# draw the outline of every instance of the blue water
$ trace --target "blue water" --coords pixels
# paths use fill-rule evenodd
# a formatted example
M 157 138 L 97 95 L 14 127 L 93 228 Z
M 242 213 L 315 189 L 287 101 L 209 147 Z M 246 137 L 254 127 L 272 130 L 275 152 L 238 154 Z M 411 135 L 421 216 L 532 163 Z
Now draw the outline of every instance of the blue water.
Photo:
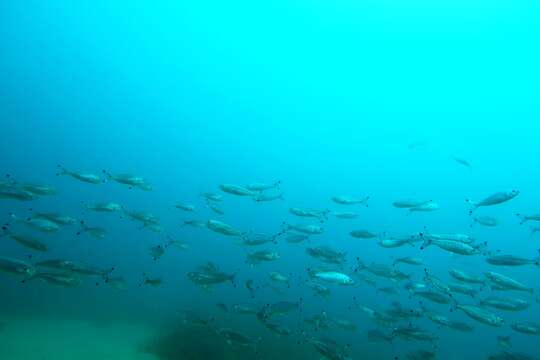
M 519 313 L 490 310 L 506 319 L 503 328 L 493 328 L 473 320 L 450 305 L 426 305 L 449 317 L 475 326 L 472 333 L 461 333 L 438 327 L 425 318 L 413 322 L 439 336 L 438 345 L 397 339 L 391 345 L 369 342 L 365 331 L 382 327 L 356 308 L 358 304 L 382 311 L 395 301 L 417 307 L 420 301 L 403 289 L 404 283 L 377 279 L 378 286 L 395 286 L 399 295 L 384 295 L 356 277 L 354 287 L 330 286 L 333 295 L 323 300 L 303 285 L 311 268 L 322 264 L 307 255 L 304 248 L 325 245 L 348 253 L 342 272 L 351 274 L 357 260 L 391 264 L 397 256 L 420 256 L 426 265 L 399 267 L 420 282 L 426 268 L 445 281 L 451 280 L 446 270 L 456 268 L 480 275 L 486 270 L 507 274 L 540 291 L 537 266 L 495 267 L 486 263 L 484 255 L 456 256 L 432 246 L 420 251 L 419 246 L 384 249 L 374 240 L 353 239 L 348 233 L 359 228 L 398 237 L 420 232 L 469 234 L 492 251 L 532 258 L 538 256 L 538 233 L 531 237 L 528 225 L 520 226 L 515 213 L 538 214 L 540 163 L 539 133 L 540 53 L 536 44 L 540 31 L 540 5 L 533 1 L 368 1 L 178 2 L 74 2 L 59 1 L 5 1 L 0 4 L 0 169 L 17 181 L 49 184 L 57 188 L 57 195 L 26 202 L 0 198 L 0 214 L 13 230 L 36 235 L 50 246 L 47 253 L 35 252 L 2 236 L 0 256 L 34 262 L 55 258 L 80 260 L 102 268 L 115 267 L 114 274 L 126 278 L 126 289 L 117 292 L 98 279 L 84 277 L 81 286 L 68 289 L 0 273 L 0 310 L 7 322 L 16 323 L 20 317 L 94 319 L 146 323 L 154 327 L 185 326 L 173 318 L 186 309 L 215 320 L 201 337 L 213 337 L 216 329 L 232 328 L 262 339 L 258 355 L 224 345 L 222 357 L 269 358 L 273 347 L 293 358 L 319 358 L 309 339 L 320 335 L 302 321 L 324 310 L 333 317 L 349 319 L 359 327 L 354 333 L 333 328 L 322 333 L 350 347 L 350 358 L 405 358 L 409 351 L 426 348 L 442 359 L 485 358 L 500 351 L 495 337 L 511 333 L 514 351 L 540 357 L 536 337 L 512 331 L 509 324 L 527 320 L 540 322 L 540 311 L 533 295 L 502 291 L 497 295 L 523 297 L 532 302 L 530 308 Z M 234 239 L 203 229 L 181 226 L 185 219 L 217 219 L 245 232 L 278 233 L 286 223 L 319 223 L 316 219 L 302 219 L 288 213 L 290 206 L 358 212 L 357 220 L 328 219 L 323 225 L 325 232 L 302 244 L 276 243 L 249 249 L 236 244 Z M 191 245 L 188 251 L 170 249 L 156 262 L 148 253 L 150 247 L 165 244 L 168 239 L 120 215 L 85 212 L 80 202 L 115 201 L 130 210 L 146 211 L 158 216 L 166 233 Z M 302 310 L 278 319 L 293 331 L 288 337 L 275 337 L 253 316 L 222 313 L 214 304 L 263 303 L 301 300 Z M 58 212 L 107 229 L 107 236 L 100 240 L 83 233 L 77 237 L 78 225 L 63 227 L 54 235 L 38 233 L 13 220 L 9 213 L 25 218 L 37 211 Z M 58 163 L 73 171 L 130 173 L 145 177 L 154 190 L 132 189 L 111 181 L 93 186 L 56 173 Z M 218 185 L 278 181 L 285 199 L 262 203 L 222 192 Z M 496 217 L 502 223 L 494 229 L 473 224 L 465 198 L 478 201 L 498 191 L 519 190 L 521 195 L 503 204 L 478 209 L 476 214 Z M 186 274 L 209 261 L 236 275 L 236 282 L 217 285 L 207 292 L 191 282 Z M 393 201 L 411 198 L 437 201 L 441 208 L 435 212 L 410 214 L 392 206 Z M 246 254 L 262 249 L 279 251 L 281 259 L 252 267 L 245 263 Z M 293 275 L 295 282 L 278 293 L 265 286 L 271 270 Z M 208 210 L 199 194 L 207 191 L 222 193 L 224 216 Z M 330 200 L 334 195 L 370 196 L 369 207 L 337 205 Z M 164 278 L 161 287 L 139 286 L 143 273 Z M 243 283 L 249 278 L 264 287 L 253 300 Z M 193 215 L 172 207 L 177 201 L 196 205 Z M 456 294 L 457 302 L 475 304 L 479 300 Z M 453 160 L 453 156 L 468 160 L 471 170 Z M 492 290 L 485 286 L 479 297 L 489 296 Z M 27 359 L 43 359 L 45 355 L 36 352 Z

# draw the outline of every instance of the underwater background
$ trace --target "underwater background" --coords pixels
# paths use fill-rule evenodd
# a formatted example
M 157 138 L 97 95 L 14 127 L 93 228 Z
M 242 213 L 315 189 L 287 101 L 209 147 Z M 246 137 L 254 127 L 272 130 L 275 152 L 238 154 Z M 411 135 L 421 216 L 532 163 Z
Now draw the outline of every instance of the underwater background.
M 533 1 L 389 1 L 214 1 L 48 1 L 0 2 L 0 164 L 6 176 L 0 183 L 0 215 L 5 226 L 0 241 L 0 257 L 7 261 L 0 275 L 0 360 L 105 359 L 269 359 L 278 356 L 293 359 L 539 359 L 539 327 L 517 332 L 511 324 L 540 323 L 538 250 L 540 238 L 533 220 L 520 225 L 518 214 L 540 214 L 539 80 L 540 3 Z M 455 282 L 447 270 L 457 269 L 480 276 L 492 270 L 522 282 L 531 292 L 498 291 L 489 283 L 475 284 L 475 297 L 451 293 L 444 305 L 421 298 L 408 286 L 433 274 L 446 283 Z M 14 258 L 40 270 L 38 263 L 52 259 L 67 259 L 110 270 L 101 276 L 73 275 L 74 287 L 10 273 Z M 432 245 L 421 250 L 423 241 L 394 248 L 381 247 L 380 239 L 407 236 L 418 238 L 428 234 L 469 234 L 482 249 L 470 256 L 456 254 Z M 503 326 L 491 326 L 467 316 L 457 305 L 476 305 L 490 295 L 524 299 L 530 305 L 524 312 L 485 308 L 505 320 Z M 352 276 L 353 286 L 326 283 L 331 295 L 320 296 L 307 286 L 319 267 Z M 280 186 L 262 192 L 281 196 L 272 201 L 253 201 L 257 196 L 239 196 L 223 190 L 222 184 L 276 183 Z M 188 275 L 210 262 L 235 279 L 204 287 Z M 51 232 L 33 227 L 29 219 L 46 212 L 71 216 L 76 221 Z M 358 260 L 366 264 L 386 264 L 409 275 L 405 281 L 374 275 L 364 278 Z M 421 311 L 421 315 L 380 324 L 373 316 L 397 305 Z M 300 306 L 271 316 L 283 331 L 271 331 L 260 314 L 279 301 Z M 305 249 L 326 246 L 346 255 L 337 266 L 309 255 Z M 514 199 L 471 211 L 471 203 L 511 189 L 520 192 Z M 285 240 L 297 224 L 322 226 L 323 234 L 310 234 L 301 244 Z M 474 329 L 458 332 L 424 317 L 428 308 Z M 522 266 L 495 266 L 485 260 L 497 254 L 511 254 L 531 262 Z M 412 211 L 392 205 L 403 198 L 436 203 L 438 208 Z M 114 174 L 135 174 L 151 185 L 143 189 L 113 181 Z M 399 329 L 418 327 L 437 338 L 428 341 L 401 337 Z M 27 234 L 48 245 L 44 252 L 15 241 L 13 234 Z M 238 229 L 240 236 L 230 236 L 205 228 L 211 219 Z M 237 244 L 253 233 L 266 234 L 273 240 L 257 247 Z M 122 210 L 107 213 L 88 210 L 89 203 L 121 203 Z M 280 254 L 277 260 L 248 263 L 249 255 L 261 250 Z M 98 184 L 81 181 L 62 173 L 62 169 L 99 176 Z M 159 218 L 159 225 L 137 221 L 129 211 L 141 211 Z M 48 184 L 54 194 L 42 196 L 23 187 L 27 184 Z M 290 208 L 321 209 L 323 216 L 299 217 Z M 342 195 L 369 200 L 356 205 L 344 205 L 331 199 Z M 235 304 L 252 304 L 257 312 L 245 315 L 231 310 Z M 405 256 L 422 258 L 421 266 L 394 263 Z M 480 215 L 497 219 L 497 226 L 483 226 L 474 221 Z M 382 342 L 366 334 L 376 328 L 392 338 Z M 350 236 L 353 230 L 370 230 L 373 240 Z M 284 283 L 271 281 L 269 274 L 276 271 L 290 278 Z M 326 327 L 305 321 L 321 313 Z M 214 203 L 200 195 L 208 191 L 223 198 Z M 332 216 L 345 211 L 358 215 L 350 220 Z M 244 338 L 228 339 L 224 329 L 232 329 Z M 174 206 L 179 203 L 194 205 L 192 212 Z M 189 220 L 202 221 L 202 227 L 184 225 Z M 89 232 L 87 225 L 99 227 L 104 233 Z M 258 287 L 254 292 L 245 285 L 249 279 Z

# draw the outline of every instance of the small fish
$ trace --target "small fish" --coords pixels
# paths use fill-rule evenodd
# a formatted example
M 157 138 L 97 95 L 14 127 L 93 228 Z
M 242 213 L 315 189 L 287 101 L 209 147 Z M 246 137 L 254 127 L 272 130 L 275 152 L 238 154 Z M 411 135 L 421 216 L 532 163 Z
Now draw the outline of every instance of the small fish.
M 493 272 L 485 272 L 484 274 L 489 283 L 493 286 L 493 285 L 502 290 L 509 290 L 522 291 L 532 293 L 534 292 L 534 289 L 526 286 L 518 281 L 506 276 L 499 273 Z
M 343 219 L 354 219 L 358 217 L 358 213 L 352 212 L 331 212 L 331 215 L 335 216 L 336 218 Z
M 497 205 L 508 201 L 514 198 L 520 194 L 519 190 L 509 190 L 511 191 L 498 192 L 493 194 L 482 200 L 478 202 L 474 202 L 469 199 L 465 199 L 467 203 L 471 204 L 472 208 L 470 212 L 471 213 L 479 207 Z
M 40 272 L 36 273 L 33 279 L 40 279 L 48 283 L 59 286 L 66 287 L 76 287 L 81 284 L 81 280 L 79 276 L 75 274 L 69 272 L 61 273 L 48 273 Z
M 285 240 L 289 243 L 300 243 L 305 241 L 309 239 L 309 235 L 304 234 L 288 233 L 285 238 Z
M 277 200 L 285 200 L 282 192 L 279 192 L 271 194 L 265 193 L 258 194 L 254 196 L 253 195 L 253 200 L 257 202 L 265 202 Z
M 407 264 L 410 265 L 423 265 L 423 261 L 421 258 L 415 257 L 403 257 L 395 259 L 394 264 L 401 263 Z
M 240 185 L 230 184 L 222 184 L 219 186 L 222 191 L 227 193 L 239 196 L 247 196 L 252 197 L 258 194 L 258 193 L 259 192 L 250 190 L 245 187 Z
M 527 222 L 532 221 L 539 222 L 540 220 L 540 214 L 523 215 L 518 213 L 516 215 L 521 221 L 520 220 L 520 225 L 522 225 L 526 223 Z
M 143 277 L 141 282 L 139 285 L 139 286 L 148 285 L 154 287 L 159 287 L 162 285 L 163 281 L 162 277 L 155 277 L 153 278 L 149 277 L 144 273 L 143 272 Z
M 502 336 L 497 336 L 497 344 L 503 349 L 508 349 L 512 347 L 511 335 L 505 336 L 500 335 Z
M 123 206 L 117 203 L 113 202 L 98 202 L 100 203 L 90 204 L 83 203 L 84 208 L 87 210 L 98 212 L 118 212 L 123 210 Z
M 349 233 L 351 237 L 363 239 L 370 239 L 375 238 L 380 236 L 367 230 L 354 230 Z
M 206 226 L 207 224 L 207 228 L 214 232 L 221 234 L 226 236 L 241 237 L 245 234 L 244 233 L 223 222 L 216 220 L 208 220 Z
M 195 206 L 190 204 L 182 203 L 177 203 L 173 206 L 176 208 L 184 211 L 191 212 L 195 211 Z
M 508 311 L 522 311 L 527 309 L 531 305 L 527 301 L 519 298 L 514 298 L 502 297 L 490 296 L 485 298 L 480 301 L 480 305 Z
M 354 285 L 354 280 L 349 276 L 343 273 L 334 271 L 309 271 L 311 277 L 327 282 L 342 285 Z
M 207 206 L 211 210 L 215 213 L 219 215 L 224 215 L 225 212 L 219 207 L 214 204 L 209 203 Z
M 473 319 L 479 322 L 495 327 L 499 327 L 504 324 L 504 320 L 500 317 L 477 306 L 471 305 L 463 305 L 457 304 L 456 307 L 464 312 L 468 316 Z
M 246 262 L 247 263 L 252 265 L 256 265 L 262 262 L 266 262 L 278 260 L 280 257 L 279 253 L 278 253 L 274 251 L 262 250 L 247 255 Z
M 323 234 L 324 230 L 321 226 L 312 224 L 288 224 L 284 223 L 284 231 L 289 231 L 294 230 L 294 231 L 309 235 L 318 235 Z
M 341 196 L 336 196 L 332 197 L 332 201 L 333 201 L 338 204 L 343 205 L 352 205 L 365 204 L 367 207 L 367 202 L 370 198 L 370 196 L 367 196 L 363 198 L 358 198 L 345 195 L 339 195 Z
M 478 276 L 471 275 L 459 270 L 455 269 L 451 269 L 448 271 L 450 275 L 451 276 L 457 280 L 462 282 L 476 284 L 483 284 L 486 282 L 485 281 L 482 277 Z
M 438 203 L 431 201 L 418 206 L 409 208 L 409 214 L 415 212 L 432 212 L 440 209 L 440 207 Z
M 500 223 L 498 219 L 488 216 L 477 216 L 473 218 L 474 222 L 487 227 L 495 227 L 499 225 Z
M 109 179 L 114 181 L 120 184 L 126 185 L 130 188 L 138 188 L 145 191 L 149 191 L 153 189 L 149 183 L 142 177 L 131 174 L 123 173 L 113 174 L 102 169 L 103 174 L 105 174 Z
M 521 323 L 515 323 L 510 325 L 513 330 L 524 334 L 531 335 L 540 335 L 540 323 L 527 322 L 523 322 Z
M 102 178 L 94 174 L 90 173 L 85 173 L 72 171 L 68 170 L 62 166 L 61 165 L 57 165 L 59 172 L 55 175 L 59 176 L 66 175 L 78 180 L 82 182 L 93 184 L 100 184 L 103 182 Z
M 106 237 L 107 233 L 107 230 L 103 228 L 99 227 L 90 226 L 86 225 L 84 221 L 81 221 L 81 230 L 77 232 L 77 235 L 81 235 L 82 233 L 86 233 L 93 237 L 98 239 L 102 239 Z
M 158 260 L 160 258 L 164 255 L 165 251 L 165 247 L 161 245 L 158 245 L 154 246 L 149 249 L 149 253 L 152 257 L 154 261 Z
M 453 156 L 453 160 L 459 164 L 464 166 L 468 168 L 470 170 L 472 170 L 472 166 L 471 165 L 467 160 Z
M 223 199 L 222 195 L 214 193 L 208 192 L 204 192 L 200 195 L 208 201 L 217 202 L 221 202 Z
M 491 255 L 486 258 L 486 262 L 492 265 L 501 266 L 520 266 L 533 264 L 532 265 L 540 266 L 540 258 L 531 259 L 525 258 L 519 256 L 511 255 Z
M 260 192 L 273 189 L 279 189 L 281 184 L 281 181 L 277 181 L 273 183 L 252 183 L 244 187 L 248 189 L 248 190 Z
M 397 208 L 405 208 L 403 209 L 417 208 L 425 205 L 428 203 L 432 202 L 432 200 L 424 201 L 413 200 L 407 199 L 403 199 L 405 200 L 400 200 L 393 202 L 393 206 Z
M 27 235 L 15 234 L 10 231 L 5 227 L 3 227 L 4 231 L 4 234 L 8 236 L 23 246 L 33 250 L 44 252 L 48 251 L 48 246 L 41 241 L 33 237 Z
M 184 220 L 182 226 L 191 226 L 197 228 L 205 228 L 207 227 L 207 223 L 206 221 L 190 219 L 191 220 Z

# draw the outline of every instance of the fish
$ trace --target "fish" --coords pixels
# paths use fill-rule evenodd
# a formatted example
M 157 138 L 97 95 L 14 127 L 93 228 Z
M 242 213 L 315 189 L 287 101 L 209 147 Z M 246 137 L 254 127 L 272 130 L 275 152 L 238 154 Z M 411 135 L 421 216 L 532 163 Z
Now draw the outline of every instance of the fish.
M 470 170 L 472 170 L 472 167 L 470 163 L 466 160 L 458 157 L 452 156 L 453 160 L 457 163 L 466 167 Z
M 34 265 L 28 262 L 16 259 L 9 258 L 0 256 L 0 271 L 10 274 L 24 277 L 23 282 L 34 277 L 37 271 Z
M 460 283 L 449 283 L 448 286 L 451 293 L 458 293 L 474 297 L 478 294 L 478 291 L 473 287 L 472 286 Z
M 336 196 L 332 197 L 332 201 L 338 204 L 343 205 L 352 205 L 365 204 L 367 207 L 367 203 L 370 198 L 370 196 L 366 196 L 362 198 L 358 198 L 346 195 L 338 195 L 340 196 Z
M 40 279 L 50 284 L 65 287 L 76 287 L 81 284 L 81 280 L 79 276 L 70 272 L 58 273 L 39 272 L 34 275 L 32 279 Z
M 504 324 L 504 320 L 497 315 L 487 311 L 480 307 L 473 305 L 466 305 L 456 304 L 456 308 L 461 310 L 468 316 L 473 319 L 477 321 L 493 327 L 499 327 Z
M 367 230 L 354 230 L 349 233 L 351 237 L 363 239 L 370 239 L 375 238 L 380 236 Z
M 471 275 L 459 270 L 455 269 L 451 269 L 448 271 L 450 275 L 451 276 L 455 279 L 462 282 L 474 284 L 482 284 L 482 286 L 485 282 L 485 279 L 479 276 Z
M 492 265 L 501 266 L 520 266 L 533 264 L 532 265 L 540 266 L 540 258 L 531 259 L 525 258 L 519 256 L 511 255 L 491 255 L 486 258 L 486 262 Z
M 113 202 L 97 202 L 99 203 L 89 204 L 83 203 L 84 208 L 87 210 L 97 212 L 119 212 L 123 210 L 123 206 L 117 203 Z
M 23 246 L 28 248 L 34 250 L 42 252 L 46 252 L 49 250 L 48 245 L 41 241 L 31 236 L 24 234 L 16 234 L 10 231 L 5 227 L 3 227 L 4 235 L 8 236 L 15 241 Z
M 524 214 L 517 213 L 516 215 L 519 219 L 520 217 L 520 225 L 522 225 L 526 223 L 527 222 L 533 221 L 538 222 L 540 221 L 540 214 L 522 215 Z
M 201 196 L 207 201 L 217 202 L 221 202 L 223 200 L 223 196 L 222 195 L 210 192 L 204 192 L 199 195 Z
M 519 190 L 511 190 L 509 191 L 497 192 L 478 202 L 474 202 L 469 199 L 466 199 L 466 202 L 470 204 L 473 207 L 470 211 L 471 215 L 473 211 L 480 207 L 491 206 L 501 204 L 510 200 L 518 196 L 520 192 Z
M 150 213 L 142 211 L 138 211 L 136 210 L 132 211 L 124 210 L 124 213 L 132 220 L 142 223 L 143 227 L 148 226 L 153 224 L 158 226 L 159 222 L 159 218 L 156 216 Z
M 364 270 L 378 277 L 389 279 L 393 281 L 400 281 L 409 279 L 410 275 L 402 272 L 394 268 L 392 265 L 371 263 L 373 264 L 366 265 L 361 261 L 357 258 L 358 265 L 355 270 L 355 272 L 362 271 Z
M 79 172 L 68 170 L 62 166 L 61 165 L 57 165 L 58 171 L 56 175 L 59 176 L 69 176 L 79 181 L 91 184 L 99 184 L 103 183 L 103 179 L 99 176 L 92 173 L 87 173 Z
M 165 247 L 161 245 L 158 245 L 154 246 L 149 249 L 149 253 L 153 259 L 155 261 L 156 261 L 162 257 L 164 255 L 165 251 Z
M 497 337 L 497 343 L 501 348 L 506 349 L 511 348 L 512 346 L 511 336 L 509 335 L 506 336 L 500 335 L 498 336 Z
M 239 196 L 247 196 L 252 197 L 258 194 L 258 192 L 256 191 L 250 190 L 245 187 L 240 185 L 230 184 L 221 184 L 219 187 L 222 191 L 231 194 Z
M 477 223 L 484 226 L 489 227 L 495 227 L 499 225 L 500 223 L 501 222 L 497 219 L 490 216 L 477 216 L 473 218 L 474 223 Z
M 123 185 L 127 185 L 130 189 L 133 188 L 138 188 L 145 191 L 153 190 L 151 186 L 147 181 L 147 180 L 142 177 L 131 174 L 125 173 L 121 173 L 113 174 L 105 170 L 102 170 L 102 173 L 106 175 L 109 179 Z
M 184 211 L 191 212 L 195 211 L 195 206 L 191 204 L 183 203 L 177 203 L 173 206 L 176 208 Z
M 71 225 L 77 222 L 78 221 L 74 218 L 66 215 L 62 215 L 57 213 L 46 213 L 40 212 L 42 213 L 37 213 L 32 217 L 35 219 L 44 219 L 52 222 L 55 223 L 60 226 L 64 226 Z
M 71 272 L 76 273 L 81 275 L 92 276 L 98 276 L 106 279 L 115 268 L 104 269 L 95 267 L 87 264 L 87 263 L 79 261 L 74 261 L 62 259 L 50 259 L 48 260 L 44 260 L 36 263 L 35 266 L 39 268 L 47 268 L 57 270 L 60 272 Z
M 161 277 L 148 277 L 147 274 L 143 273 L 143 277 L 140 284 L 138 285 L 141 286 L 148 285 L 154 287 L 159 287 L 161 286 L 163 282 L 163 278 Z
M 216 220 L 208 220 L 206 224 L 208 229 L 209 229 L 214 232 L 227 236 L 240 237 L 244 236 L 244 233 L 223 222 Z
M 324 359 L 335 360 L 350 360 L 350 357 L 348 355 L 349 351 L 349 347 L 338 344 L 335 340 L 325 337 L 320 337 L 316 338 L 308 338 L 307 340 L 315 349 L 318 353 L 322 355 Z
M 452 302 L 452 298 L 446 294 L 443 294 L 439 292 L 432 290 L 417 290 L 412 292 L 413 296 L 418 296 L 431 301 L 438 304 L 451 304 Z
M 245 186 L 248 190 L 260 192 L 273 189 L 279 189 L 281 184 L 281 181 L 276 181 L 273 183 L 261 183 L 255 182 Z
M 354 212 L 348 212 L 350 211 L 342 212 L 337 212 L 333 211 L 335 212 L 330 212 L 331 215 L 339 219 L 354 219 L 358 217 L 358 213 Z
M 321 280 L 326 282 L 331 283 L 342 285 L 354 285 L 355 283 L 353 279 L 349 276 L 343 273 L 335 271 L 318 271 L 316 270 L 312 271 L 308 269 L 309 274 L 312 278 Z
M 405 208 L 403 209 L 417 208 L 421 207 L 431 202 L 432 202 L 432 200 L 422 201 L 406 199 L 402 200 L 398 200 L 393 202 L 392 205 L 397 208 Z
M 231 273 L 231 274 L 220 271 L 215 264 L 211 263 L 206 264 L 198 267 L 197 270 L 188 273 L 187 275 L 190 280 L 197 285 L 205 287 L 222 283 L 227 282 L 234 283 L 236 275 L 236 273 Z
M 526 322 L 523 322 L 519 323 L 515 323 L 510 325 L 510 326 L 513 330 L 524 334 L 533 335 L 540 335 L 540 323 Z
M 427 236 L 424 241 L 420 248 L 422 250 L 429 246 L 433 244 L 440 248 L 449 252 L 461 255 L 474 255 L 482 253 L 482 248 L 486 245 L 473 245 L 457 241 L 451 240 L 438 239 Z
M 249 246 L 257 246 L 270 243 L 277 243 L 276 239 L 278 235 L 269 235 L 261 233 L 255 233 L 250 231 L 250 232 L 243 236 L 242 241 L 238 243 L 240 244 L 238 245 Z
M 415 239 L 410 237 L 402 237 L 400 238 L 387 238 L 381 239 L 378 241 L 378 245 L 385 248 L 395 248 L 400 247 L 406 244 L 415 247 L 414 243 L 419 241 Z
M 337 264 L 342 264 L 346 262 L 346 253 L 337 251 L 327 246 L 319 246 L 317 247 L 312 247 L 306 248 L 306 253 L 310 256 L 318 259 L 323 262 Z
M 285 241 L 289 243 L 299 243 L 305 241 L 309 239 L 309 235 L 304 234 L 288 233 L 285 238 Z
M 207 228 L 207 221 L 197 220 L 192 219 L 188 220 L 184 220 L 182 226 L 191 226 L 197 228 Z
M 29 227 L 42 232 L 51 234 L 52 233 L 56 233 L 60 228 L 58 224 L 50 220 L 42 218 L 31 217 L 25 218 L 21 218 L 12 213 L 10 215 L 16 222 L 21 223 Z
M 285 200 L 283 192 L 277 192 L 275 193 L 261 193 L 253 196 L 253 200 L 257 202 L 265 202 L 277 200 Z
M 97 239 L 101 239 L 105 238 L 107 234 L 107 230 L 103 228 L 94 226 L 89 226 L 83 221 L 81 221 L 81 230 L 77 232 L 77 235 L 81 235 L 82 233 L 86 233 L 93 237 Z
M 284 231 L 288 231 L 287 232 L 292 230 L 301 233 L 309 235 L 318 235 L 323 234 L 324 230 L 321 226 L 312 224 L 289 224 L 285 223 L 283 224 L 284 228 Z
M 316 295 L 323 297 L 328 297 L 331 293 L 330 289 L 327 287 L 323 285 L 316 282 L 310 281 L 306 281 L 306 286 L 310 288 Z
M 247 255 L 246 259 L 246 263 L 250 264 L 251 265 L 256 265 L 262 262 L 276 261 L 280 258 L 280 254 L 274 251 L 262 250 Z
M 392 335 L 395 337 L 399 337 L 404 340 L 413 341 L 423 341 L 431 343 L 435 343 L 438 339 L 438 336 L 428 331 L 422 329 L 416 326 L 411 325 L 409 326 L 398 326 L 393 329 Z
M 493 272 L 485 272 L 484 274 L 487 280 L 492 286 L 496 286 L 498 289 L 505 290 L 523 291 L 526 292 L 533 293 L 534 289 L 526 286 L 518 281 L 506 276 L 499 273 Z
M 254 304 L 236 304 L 230 307 L 230 311 L 231 313 L 247 315 L 250 314 L 257 314 L 260 310 L 258 306 Z
M 432 212 L 440 209 L 440 208 L 439 204 L 433 201 L 430 201 L 425 203 L 418 206 L 409 208 L 409 214 L 413 213 L 414 212 Z
M 224 215 L 225 213 L 221 208 L 214 204 L 210 203 L 209 205 L 208 203 L 208 208 L 214 212 L 215 213 L 219 215 Z
M 522 311 L 527 309 L 531 305 L 527 301 L 519 298 L 499 297 L 494 296 L 490 296 L 480 300 L 480 305 L 486 307 L 490 307 L 501 310 L 512 311 Z
M 412 265 L 416 266 L 423 265 L 423 261 L 421 258 L 415 257 L 402 257 L 394 260 L 394 265 L 400 263 L 409 264 L 407 265 Z
M 290 209 L 289 207 L 289 212 L 294 215 L 300 217 L 311 217 L 319 219 L 321 222 L 327 219 L 327 215 L 331 212 L 329 210 L 313 209 L 307 209 L 295 207 L 291 207 Z
M 270 272 L 269 275 L 270 279 L 276 282 L 288 284 L 290 280 L 289 277 L 284 275 L 279 272 L 273 271 L 275 272 Z

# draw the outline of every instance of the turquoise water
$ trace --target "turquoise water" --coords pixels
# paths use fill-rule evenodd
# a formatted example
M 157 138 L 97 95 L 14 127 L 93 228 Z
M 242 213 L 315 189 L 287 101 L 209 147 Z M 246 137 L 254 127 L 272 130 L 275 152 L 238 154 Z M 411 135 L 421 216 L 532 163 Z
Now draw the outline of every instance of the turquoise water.
M 117 359 L 272 358 L 277 354 L 291 358 L 321 358 L 315 347 L 323 336 L 341 344 L 335 358 L 406 359 L 409 353 L 423 348 L 441 359 L 485 358 L 496 353 L 510 360 L 512 352 L 540 358 L 536 336 L 514 330 L 512 326 L 527 321 L 540 323 L 538 266 L 496 266 L 485 261 L 491 256 L 508 254 L 534 260 L 538 255 L 540 232 L 533 233 L 534 220 L 521 225 L 517 214 L 539 214 L 539 54 L 539 4 L 532 1 L 358 1 L 191 2 L 73 2 L 59 1 L 1 2 L 0 12 L 0 117 L 3 139 L 0 143 L 1 171 L 10 176 L 1 182 L 0 214 L 7 225 L 1 240 L 0 257 L 24 261 L 38 273 L 59 271 L 37 265 L 51 259 L 81 261 L 105 272 L 97 276 L 67 272 L 77 286 L 58 286 L 42 279 L 0 272 L 0 356 L 4 359 Z M 457 305 L 476 305 L 489 296 L 523 299 L 529 303 L 527 310 L 513 311 L 481 307 L 504 319 L 504 325 L 494 328 L 467 316 Z M 474 284 L 475 297 L 441 291 L 424 279 L 426 270 L 446 284 L 456 283 L 447 270 L 457 269 L 482 277 L 483 284 Z M 475 255 L 457 255 L 433 245 L 420 249 L 428 234 L 462 233 L 474 237 Z M 263 194 L 283 194 L 283 199 L 263 202 L 221 191 L 220 184 L 276 183 L 281 185 Z M 210 261 L 236 279 L 208 287 L 198 286 L 187 274 Z M 40 212 L 56 212 L 77 220 L 51 233 L 36 230 L 24 221 Z M 235 305 L 249 303 L 262 313 L 278 301 L 300 302 L 299 308 L 267 320 L 231 311 Z M 361 307 L 384 313 L 396 302 L 405 308 L 419 309 L 422 316 L 380 324 Z M 534 293 L 496 290 L 482 275 L 489 270 L 504 274 L 534 289 Z M 324 232 L 301 243 L 288 243 L 285 223 L 322 225 Z M 411 275 L 409 280 L 392 281 L 358 268 L 357 257 L 365 264 L 385 264 Z M 481 207 L 470 216 L 467 200 L 480 201 L 493 193 L 519 189 L 519 196 L 497 205 Z M 4 194 L 20 191 L 25 183 L 49 184 L 57 192 L 23 201 Z M 238 230 L 241 236 L 226 236 L 206 228 L 184 226 L 184 220 L 219 220 Z M 345 253 L 345 262 L 334 266 L 308 255 L 305 249 L 326 246 Z M 310 279 L 322 267 L 349 275 L 356 283 L 349 287 Z M 410 282 L 427 283 L 428 290 L 442 293 L 447 304 L 436 304 L 404 288 Z M 428 309 L 475 328 L 471 332 L 459 332 L 428 320 Z M 122 185 L 101 172 L 128 173 L 144 178 L 152 190 Z M 393 202 L 408 199 L 439 204 L 438 210 L 413 212 L 393 206 Z M 398 338 L 398 327 L 418 327 L 438 339 L 428 342 Z M 57 175 L 59 163 L 68 170 L 96 174 L 104 183 L 92 184 Z M 273 242 L 251 247 L 236 244 L 254 233 L 278 235 Z M 249 265 L 247 255 L 260 250 L 279 252 L 280 259 Z M 224 328 L 240 332 L 258 345 L 244 346 L 224 341 Z M 159 217 L 159 228 L 129 219 L 129 211 L 143 211 Z M 48 251 L 37 251 L 14 240 L 13 234 L 31 236 L 48 246 Z M 392 249 L 379 246 L 381 238 L 411 237 L 420 241 Z M 97 202 L 116 202 L 124 209 L 107 214 L 86 209 Z M 294 216 L 289 208 L 330 210 L 329 215 L 316 218 Z M 338 205 L 333 196 L 370 197 L 366 205 Z M 224 200 L 214 203 L 224 214 L 214 213 L 201 195 L 204 191 L 220 194 Z M 317 296 L 306 283 L 313 280 L 330 288 L 330 296 Z M 366 333 L 377 328 L 393 338 L 391 343 L 373 341 Z M 476 216 L 491 216 L 500 222 L 494 228 L 473 223 Z M 80 222 L 107 230 L 102 239 L 82 230 Z M 423 265 L 393 264 L 397 257 L 421 257 Z M 372 239 L 357 239 L 348 234 L 357 229 L 375 233 Z M 279 336 L 267 328 L 268 320 L 291 331 Z M 327 327 L 311 325 L 304 320 L 323 314 Z M 271 271 L 290 277 L 289 285 L 270 280 Z M 149 251 L 153 246 L 165 247 L 165 254 L 155 261 Z M 502 348 L 496 337 L 511 335 L 511 348 Z M 357 213 L 355 219 L 341 219 L 331 214 L 344 211 Z M 357 330 L 344 330 L 336 320 L 352 321 Z M 173 207 L 179 202 L 196 206 L 192 213 Z M 162 278 L 160 286 L 142 284 L 147 278 Z M 252 294 L 244 285 L 249 278 L 258 289 Z M 185 250 L 170 244 L 170 238 L 186 244 Z M 224 303 L 230 311 L 225 313 L 215 303 Z M 125 280 L 115 288 L 111 278 Z M 390 286 L 396 294 L 380 291 Z

